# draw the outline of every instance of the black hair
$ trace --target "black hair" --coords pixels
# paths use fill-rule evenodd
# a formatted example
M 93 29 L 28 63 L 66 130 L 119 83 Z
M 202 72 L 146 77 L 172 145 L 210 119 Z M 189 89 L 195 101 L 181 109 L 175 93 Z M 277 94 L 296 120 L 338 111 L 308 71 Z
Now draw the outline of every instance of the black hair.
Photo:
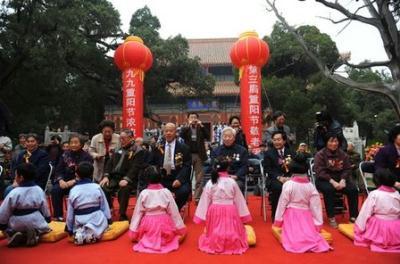
M 196 115 L 197 118 L 199 118 L 199 114 L 196 112 L 189 112 L 187 113 L 187 117 L 188 119 L 190 115 Z
M 94 167 L 93 167 L 92 163 L 85 161 L 81 162 L 80 162 L 76 170 L 77 175 L 82 179 L 85 178 L 91 179 L 93 176 Z
M 389 169 L 385 168 L 380 168 L 382 169 L 379 169 L 374 173 L 373 180 L 376 186 L 382 186 L 380 185 L 391 187 L 393 187 L 396 181 L 396 177 L 395 176 Z
M 286 114 L 284 112 L 280 111 L 275 111 L 273 114 L 273 119 L 274 121 L 281 116 L 287 117 L 286 116 Z
M 275 135 L 280 134 L 282 135 L 283 140 L 287 141 L 287 136 L 285 132 L 277 130 L 278 131 L 274 131 L 271 136 L 271 139 L 273 139 Z
M 240 118 L 238 116 L 234 115 L 230 117 L 229 120 L 229 124 L 232 124 L 233 120 L 236 119 L 240 122 L 238 123 L 241 123 Z
M 391 129 L 388 135 L 388 140 L 390 143 L 394 143 L 394 142 L 396 138 L 400 133 L 400 125 L 397 125 Z
M 23 138 L 25 138 L 25 140 L 27 135 L 23 133 L 22 133 L 18 135 L 18 139 Z
M 76 134 L 71 134 L 73 135 L 70 135 L 68 142 L 69 144 L 71 140 L 71 139 L 76 138 L 78 138 L 81 145 L 81 147 L 83 147 L 85 143 L 85 141 L 80 135 Z
M 53 135 L 53 137 L 52 135 L 50 139 L 52 140 L 56 140 L 55 139 L 59 142 L 63 141 L 62 140 L 61 136 L 57 135 Z
M 331 138 L 333 139 L 337 139 L 339 142 L 339 146 L 340 146 L 342 142 L 340 141 L 342 141 L 338 134 L 334 132 L 329 132 L 331 131 L 327 132 L 324 136 L 325 146 L 326 146 L 328 142 Z
M 144 171 L 144 178 L 151 184 L 156 184 L 161 182 L 161 174 L 159 170 L 154 166 L 148 166 Z
M 213 184 L 217 183 L 219 176 L 218 172 L 227 171 L 231 163 L 231 161 L 230 159 L 226 157 L 220 156 L 215 159 L 214 162 L 211 174 L 211 181 Z
M 307 159 L 305 155 L 302 153 L 297 153 L 292 159 L 289 165 L 289 168 L 290 172 L 297 174 L 303 174 L 307 173 L 308 169 Z
M 110 128 L 114 131 L 115 131 L 115 123 L 113 121 L 109 120 L 104 120 L 100 122 L 99 126 L 99 130 L 102 131 L 105 127 L 109 127 Z
M 30 138 L 31 137 L 35 139 L 38 143 L 40 142 L 39 137 L 37 134 L 33 133 L 30 133 L 26 135 L 26 139 Z
M 33 164 L 29 163 L 21 163 L 16 167 L 16 171 L 17 175 L 22 176 L 24 179 L 24 181 L 31 181 L 36 179 L 36 168 Z

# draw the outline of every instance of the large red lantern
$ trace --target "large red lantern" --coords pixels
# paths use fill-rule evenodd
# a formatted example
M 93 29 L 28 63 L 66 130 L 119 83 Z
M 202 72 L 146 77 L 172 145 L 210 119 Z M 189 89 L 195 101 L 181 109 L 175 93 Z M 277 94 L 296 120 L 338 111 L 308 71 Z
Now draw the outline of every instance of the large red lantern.
M 241 109 L 241 118 L 242 128 L 246 136 L 247 144 L 257 150 L 262 142 L 262 119 L 261 96 L 261 67 L 266 64 L 269 58 L 269 48 L 267 43 L 258 37 L 256 32 L 251 31 L 249 32 L 245 32 L 240 35 L 239 39 L 233 46 L 230 53 L 231 61 L 239 70 L 240 87 Z
M 123 93 L 123 102 L 122 113 L 123 127 L 130 129 L 134 132 L 135 137 L 143 137 L 143 90 L 144 72 L 150 69 L 153 59 L 150 49 L 143 44 L 143 40 L 136 36 L 128 36 L 125 40 L 116 50 L 114 56 L 114 61 L 118 68 L 122 71 Z

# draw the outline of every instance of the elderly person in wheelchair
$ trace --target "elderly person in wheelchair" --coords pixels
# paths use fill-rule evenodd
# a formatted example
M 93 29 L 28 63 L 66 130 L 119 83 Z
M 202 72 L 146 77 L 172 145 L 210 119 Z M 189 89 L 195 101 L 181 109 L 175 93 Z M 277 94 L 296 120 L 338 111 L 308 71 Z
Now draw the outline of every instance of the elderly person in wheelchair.
M 323 194 L 325 206 L 330 226 L 337 228 L 337 224 L 335 218 L 335 198 L 339 195 L 345 194 L 347 197 L 349 206 L 350 222 L 354 222 L 358 214 L 358 190 L 351 177 L 351 165 L 349 157 L 344 151 L 339 148 L 340 144 L 340 138 L 335 133 L 327 133 L 325 140 L 326 144 L 324 148 L 319 151 L 315 156 L 314 163 L 314 170 L 316 173 L 316 188 Z

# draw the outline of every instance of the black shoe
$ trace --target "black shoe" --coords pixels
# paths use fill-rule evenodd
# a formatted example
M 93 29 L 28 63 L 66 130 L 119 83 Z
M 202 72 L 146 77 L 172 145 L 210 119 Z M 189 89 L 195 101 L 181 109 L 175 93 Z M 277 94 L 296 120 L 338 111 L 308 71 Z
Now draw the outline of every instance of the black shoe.
M 26 235 L 27 239 L 26 240 L 26 244 L 28 247 L 32 247 L 37 245 L 39 241 L 39 237 L 35 229 L 28 229 Z
M 16 232 L 9 238 L 8 243 L 8 245 L 7 246 L 11 248 L 20 246 L 25 245 L 26 241 L 26 235 L 21 232 Z
M 129 221 L 128 217 L 126 216 L 128 215 L 120 215 L 119 221 Z

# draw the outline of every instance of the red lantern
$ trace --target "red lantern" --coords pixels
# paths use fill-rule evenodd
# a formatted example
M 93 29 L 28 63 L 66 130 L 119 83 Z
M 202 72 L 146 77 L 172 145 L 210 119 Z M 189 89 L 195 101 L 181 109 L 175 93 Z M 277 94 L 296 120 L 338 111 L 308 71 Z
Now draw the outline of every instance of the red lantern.
M 262 67 L 268 61 L 269 55 L 269 48 L 266 42 L 259 38 L 257 32 L 245 32 L 240 35 L 239 39 L 233 46 L 231 50 L 230 55 L 232 62 L 237 68 L 239 68 L 245 65 L 253 65 L 258 67 Z
M 259 38 L 257 32 L 245 32 L 240 35 L 239 39 L 233 46 L 230 53 L 231 61 L 239 70 L 240 87 L 241 109 L 241 118 L 242 128 L 246 136 L 247 144 L 253 149 L 258 150 L 260 145 L 262 142 L 262 126 L 261 119 L 262 115 L 261 102 L 261 67 L 268 61 L 269 55 L 269 48 L 266 42 L 260 39 Z
M 114 55 L 114 61 L 118 68 L 122 71 L 123 89 L 123 111 L 122 113 L 123 127 L 130 129 L 134 132 L 135 137 L 143 137 L 143 88 L 144 72 L 151 68 L 153 60 L 152 54 L 148 47 L 145 46 L 142 39 L 136 36 L 130 36 L 126 38 L 125 42 L 118 47 Z

